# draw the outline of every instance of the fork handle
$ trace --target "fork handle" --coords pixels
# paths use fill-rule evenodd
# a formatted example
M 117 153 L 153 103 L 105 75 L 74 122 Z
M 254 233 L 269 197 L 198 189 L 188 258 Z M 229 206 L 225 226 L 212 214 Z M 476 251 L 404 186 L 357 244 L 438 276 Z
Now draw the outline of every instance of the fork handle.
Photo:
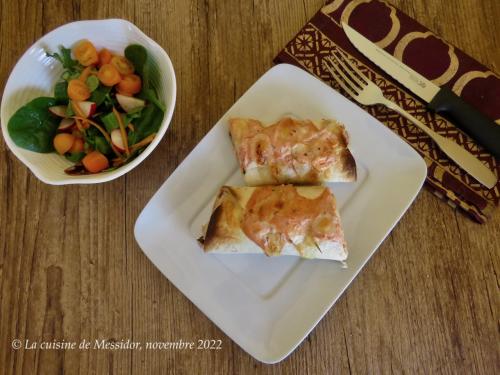
M 397 112 L 404 117 L 409 120 L 418 127 L 430 137 L 438 143 L 439 143 L 438 139 L 444 138 L 425 125 L 419 120 L 406 111 L 402 108 L 393 102 L 385 98 L 382 104 L 393 110 Z
M 481 183 L 490 189 L 496 185 L 498 179 L 492 171 L 473 155 L 463 148 L 454 142 L 438 134 L 426 126 L 420 121 L 400 107 L 396 104 L 385 98 L 382 104 L 395 111 L 412 122 L 424 132 L 429 135 L 444 153 L 460 167 Z

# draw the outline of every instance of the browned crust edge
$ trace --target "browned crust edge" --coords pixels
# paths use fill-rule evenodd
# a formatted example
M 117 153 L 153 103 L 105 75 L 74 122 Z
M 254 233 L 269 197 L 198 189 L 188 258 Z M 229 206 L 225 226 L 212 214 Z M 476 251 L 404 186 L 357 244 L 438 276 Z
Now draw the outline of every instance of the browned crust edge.
M 203 248 L 206 253 L 213 243 L 217 238 L 217 231 L 218 225 L 222 218 L 223 210 L 222 205 L 218 205 L 212 213 L 208 223 L 206 232 L 204 236 L 200 238 L 203 245 Z
M 345 178 L 348 181 L 356 181 L 357 179 L 357 167 L 356 162 L 352 154 L 348 148 L 343 149 L 343 162 Z
M 198 240 L 206 253 L 216 246 L 221 240 L 221 238 L 227 238 L 227 234 L 224 234 L 224 222 L 227 218 L 227 215 L 233 214 L 233 209 L 238 202 L 239 197 L 237 190 L 229 186 L 222 186 L 220 189 L 215 202 L 214 207 L 207 225 L 205 235 L 200 237 Z M 227 205 L 231 200 L 234 205 Z

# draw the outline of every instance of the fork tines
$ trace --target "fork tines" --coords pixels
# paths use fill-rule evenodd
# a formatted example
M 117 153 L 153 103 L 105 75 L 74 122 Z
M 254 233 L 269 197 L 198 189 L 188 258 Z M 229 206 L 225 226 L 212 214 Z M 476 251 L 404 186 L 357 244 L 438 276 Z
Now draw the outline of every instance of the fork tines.
M 362 89 L 370 83 L 361 72 L 349 59 L 345 53 L 339 49 L 335 49 L 330 56 L 325 57 L 323 63 L 324 67 L 328 70 L 337 83 L 350 95 L 354 97 L 357 96 Z

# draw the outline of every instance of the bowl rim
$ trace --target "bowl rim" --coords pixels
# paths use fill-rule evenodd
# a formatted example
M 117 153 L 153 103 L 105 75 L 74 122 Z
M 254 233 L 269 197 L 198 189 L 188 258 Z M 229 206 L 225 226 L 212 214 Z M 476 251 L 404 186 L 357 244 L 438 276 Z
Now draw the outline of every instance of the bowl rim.
M 98 19 L 74 21 L 61 25 L 45 34 L 35 41 L 22 55 L 17 61 L 11 71 L 4 87 L 0 109 L 1 124 L 2 132 L 6 145 L 15 156 L 41 181 L 50 185 L 93 184 L 107 182 L 118 178 L 132 170 L 147 158 L 157 146 L 165 134 L 171 122 L 175 108 L 177 92 L 176 76 L 172 62 L 169 56 L 163 48 L 134 24 L 128 20 L 117 18 L 110 18 L 106 19 Z M 112 171 L 82 176 L 68 176 L 64 178 L 56 179 L 49 179 L 42 175 L 19 151 L 19 146 L 15 145 L 8 132 L 7 126 L 9 119 L 6 118 L 5 109 L 8 95 L 4 94 L 9 90 L 9 86 L 13 84 L 15 74 L 21 61 L 27 57 L 31 50 L 45 39 L 57 33 L 62 29 L 75 24 L 109 23 L 116 22 L 123 23 L 146 39 L 156 49 L 165 61 L 157 62 L 165 66 L 167 73 L 172 77 L 172 82 L 167 90 L 171 96 L 171 102 L 166 111 L 159 129 L 153 141 L 145 148 L 143 152 L 130 162 Z

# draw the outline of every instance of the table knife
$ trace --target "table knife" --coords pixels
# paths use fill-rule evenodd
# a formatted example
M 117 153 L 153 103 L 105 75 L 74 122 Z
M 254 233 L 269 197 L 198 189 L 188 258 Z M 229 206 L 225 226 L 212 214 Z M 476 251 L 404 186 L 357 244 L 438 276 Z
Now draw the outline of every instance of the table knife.
M 472 137 L 495 157 L 500 159 L 500 126 L 462 99 L 448 88 L 438 86 L 421 75 L 391 55 L 346 24 L 342 23 L 343 28 L 349 40 L 367 58 L 427 103 L 427 108 L 441 115 L 449 120 Z

